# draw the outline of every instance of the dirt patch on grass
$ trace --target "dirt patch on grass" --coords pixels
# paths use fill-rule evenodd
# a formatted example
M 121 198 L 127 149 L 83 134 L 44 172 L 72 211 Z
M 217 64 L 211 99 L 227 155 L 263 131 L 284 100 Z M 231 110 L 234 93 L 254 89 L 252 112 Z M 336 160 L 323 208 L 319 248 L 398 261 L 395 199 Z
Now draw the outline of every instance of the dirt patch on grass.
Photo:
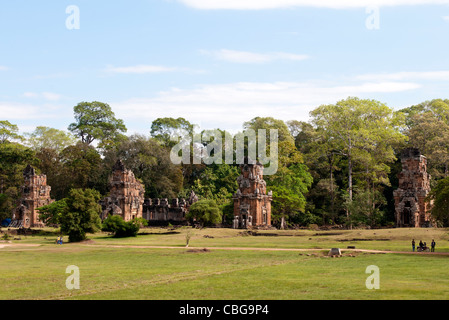
M 336 241 L 342 242 L 346 242 L 363 241 L 391 241 L 391 239 L 381 238 L 353 238 L 351 239 L 337 239 Z
M 294 232 L 288 233 L 290 232 L 282 232 L 278 233 L 268 232 L 261 232 L 249 230 L 248 230 L 237 233 L 240 236 L 256 236 L 275 237 L 289 237 L 302 236 L 306 236 L 303 234 L 299 234 Z
M 90 239 L 85 239 L 87 240 L 83 240 L 79 242 L 71 242 L 73 243 L 67 242 L 69 244 L 77 244 L 75 243 L 82 244 L 93 244 L 97 243 L 95 241 Z
M 201 248 L 203 249 L 190 249 L 184 252 L 187 253 L 205 253 L 210 252 L 210 250 L 206 248 Z
M 168 231 L 166 232 L 142 232 L 137 234 L 140 235 L 144 235 L 142 236 L 149 235 L 168 235 L 179 234 L 182 232 L 176 231 Z

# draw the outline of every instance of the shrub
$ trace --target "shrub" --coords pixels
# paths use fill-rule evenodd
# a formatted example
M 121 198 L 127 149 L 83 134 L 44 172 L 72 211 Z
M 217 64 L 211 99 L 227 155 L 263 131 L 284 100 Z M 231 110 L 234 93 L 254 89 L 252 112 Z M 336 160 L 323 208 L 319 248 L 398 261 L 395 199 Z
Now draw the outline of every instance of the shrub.
M 203 227 L 209 224 L 219 224 L 222 220 L 222 213 L 219 208 L 215 201 L 211 200 L 200 200 L 189 207 L 189 212 L 186 216 L 187 219 L 191 219 L 200 222 Z
M 127 222 L 125 222 L 121 216 L 113 215 L 115 216 L 110 216 L 106 219 L 104 221 L 102 225 L 102 231 L 114 232 L 114 237 L 118 238 L 125 237 L 135 237 L 140 229 L 141 224 L 146 225 L 146 220 L 141 218 L 137 218 Z

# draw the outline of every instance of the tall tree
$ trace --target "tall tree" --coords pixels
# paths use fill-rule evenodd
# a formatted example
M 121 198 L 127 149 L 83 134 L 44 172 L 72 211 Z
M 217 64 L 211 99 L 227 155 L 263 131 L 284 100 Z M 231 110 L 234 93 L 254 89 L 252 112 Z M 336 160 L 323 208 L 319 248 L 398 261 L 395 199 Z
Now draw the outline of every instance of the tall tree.
M 75 122 L 69 125 L 68 129 L 77 136 L 81 138 L 82 142 L 89 145 L 96 140 L 99 142 L 99 148 L 106 149 L 114 145 L 118 141 L 124 138 L 123 134 L 127 131 L 126 127 L 124 124 L 123 120 L 116 118 L 114 113 L 109 105 L 105 103 L 96 101 L 92 102 L 81 102 L 74 107 Z
M 56 199 L 66 198 L 70 189 L 81 188 L 83 189 L 90 188 L 100 189 L 103 182 L 100 178 L 100 174 L 102 165 L 102 160 L 98 151 L 93 147 L 79 141 L 76 145 L 73 145 L 66 148 L 60 153 L 58 162 L 57 171 L 53 172 L 48 178 L 52 186 L 52 193 Z
M 20 197 L 21 187 L 23 184 L 23 171 L 28 164 L 35 165 L 36 160 L 34 152 L 30 149 L 18 143 L 13 143 L 6 141 L 8 142 L 0 143 L 0 194 L 3 194 L 0 206 L 0 216 L 8 217 L 12 214 L 12 209 L 16 206 L 16 202 Z
M 11 142 L 16 141 L 14 140 L 22 141 L 24 137 L 17 133 L 19 130 L 17 125 L 13 124 L 6 120 L 0 120 L 0 143 Z
M 194 132 L 195 125 L 190 123 L 189 121 L 181 117 L 177 118 L 166 117 L 164 118 L 158 118 L 152 122 L 151 129 L 151 136 L 161 143 L 164 146 L 170 148 L 176 144 L 176 142 L 170 140 L 182 131 L 184 131 L 191 136 L 192 136 Z
M 60 215 L 59 220 L 62 232 L 69 235 L 69 242 L 78 242 L 86 239 L 86 234 L 95 232 L 100 230 L 101 221 L 100 217 L 101 207 L 98 203 L 101 197 L 98 191 L 91 189 L 72 189 L 69 193 L 68 197 L 64 200 L 66 206 Z
M 439 226 L 448 227 L 449 225 L 449 210 L 448 212 L 449 204 L 449 177 L 439 180 L 435 187 L 432 190 L 428 196 L 428 201 L 433 201 L 431 212 L 432 216 L 435 220 Z
M 69 133 L 64 131 L 48 127 L 43 126 L 39 126 L 31 133 L 24 134 L 27 138 L 27 144 L 34 150 L 39 151 L 43 149 L 50 149 L 54 150 L 58 153 L 62 151 L 65 148 L 76 143 L 76 138 Z
M 408 145 L 419 149 L 428 159 L 428 169 L 432 176 L 437 179 L 449 176 L 449 100 L 435 99 L 430 101 L 426 101 L 420 104 L 399 111 L 406 115 L 407 128 L 404 133 L 409 137 Z
M 270 117 L 257 117 L 244 123 L 244 129 L 254 129 L 258 138 L 260 128 L 266 130 L 267 153 L 271 156 L 271 152 L 277 149 L 277 154 L 276 158 L 277 164 L 277 170 L 275 174 L 264 176 L 267 183 L 267 190 L 273 191 L 273 217 L 278 220 L 282 229 L 286 226 L 286 219 L 305 212 L 306 201 L 305 196 L 313 181 L 307 167 L 303 162 L 303 157 L 296 147 L 294 139 L 287 125 L 281 120 Z M 274 142 L 269 140 L 270 129 L 276 130 L 278 138 L 276 149 L 271 144 Z
M 319 133 L 329 138 L 330 148 L 346 158 L 347 162 L 348 199 L 350 203 L 353 199 L 353 193 L 354 171 L 357 166 L 362 166 L 366 174 L 383 174 L 382 170 L 377 170 L 377 166 L 381 166 L 384 170 L 388 169 L 384 164 L 393 162 L 396 158 L 393 146 L 406 139 L 399 131 L 403 119 L 384 104 L 374 100 L 364 100 L 354 97 L 350 97 L 333 105 L 322 105 L 311 112 L 312 123 Z M 381 183 L 387 183 L 385 176 Z M 347 210 L 348 218 L 351 212 Z M 381 157 L 377 155 L 381 153 Z

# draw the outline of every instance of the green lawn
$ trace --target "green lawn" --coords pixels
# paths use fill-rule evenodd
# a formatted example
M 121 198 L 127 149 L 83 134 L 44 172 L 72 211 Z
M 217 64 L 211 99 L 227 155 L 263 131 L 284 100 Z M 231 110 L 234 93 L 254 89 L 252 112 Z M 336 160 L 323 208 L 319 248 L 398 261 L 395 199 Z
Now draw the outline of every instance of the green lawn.
M 377 254 L 345 251 L 342 258 L 327 258 L 327 249 L 333 247 L 345 248 L 349 245 L 362 249 L 410 251 L 410 237 L 430 243 L 432 237 L 436 239 L 438 252 L 449 252 L 448 229 L 389 229 L 379 230 L 321 231 L 302 230 L 294 231 L 264 231 L 278 236 L 244 236 L 242 230 L 222 229 L 209 229 L 195 230 L 189 248 L 185 248 L 185 229 L 170 230 L 158 228 L 142 229 L 142 234 L 135 238 L 115 239 L 101 233 L 89 235 L 90 241 L 78 244 L 66 244 L 59 246 L 53 243 L 57 235 L 49 233 L 41 236 L 28 236 L 11 242 L 14 246 L 0 248 L 0 299 L 196 299 L 355 299 L 449 299 L 449 256 L 414 254 Z M 380 273 L 380 290 L 368 290 L 364 284 L 368 276 L 365 269 L 371 265 L 379 266 Z M 68 290 L 65 283 L 68 276 L 65 272 L 68 265 L 77 265 L 80 271 L 80 290 Z M 230 250 L 226 247 L 318 249 L 314 251 Z M 148 246 L 173 246 L 178 248 L 148 248 Z M 343 241 L 363 238 L 364 241 Z M 218 248 L 207 250 L 201 250 L 205 247 Z

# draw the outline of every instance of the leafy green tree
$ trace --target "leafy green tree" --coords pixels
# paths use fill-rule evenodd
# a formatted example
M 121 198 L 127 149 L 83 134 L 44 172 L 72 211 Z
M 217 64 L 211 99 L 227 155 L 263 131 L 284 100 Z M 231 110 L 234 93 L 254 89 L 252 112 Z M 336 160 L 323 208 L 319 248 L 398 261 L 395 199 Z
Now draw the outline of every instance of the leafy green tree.
M 432 176 L 437 179 L 449 176 L 449 100 L 435 99 L 436 100 L 427 101 L 409 108 L 399 110 L 406 115 L 407 129 L 403 132 L 409 137 L 408 146 L 418 148 L 422 154 L 426 156 L 428 160 L 428 169 Z
M 286 221 L 291 217 L 305 213 L 306 203 L 306 198 L 305 196 L 312 183 L 312 178 L 304 164 L 293 164 L 287 168 L 283 168 L 275 175 L 273 177 L 269 186 L 266 186 L 273 192 L 273 200 L 272 204 L 274 220 L 279 220 L 280 228 L 283 229 L 286 227 Z
M 4 142 L 6 143 L 0 143 L 0 194 L 3 194 L 5 198 L 3 200 L 0 209 L 0 215 L 6 217 L 10 217 L 18 199 L 20 198 L 21 188 L 23 184 L 23 172 L 28 164 L 34 165 L 36 161 L 34 152 L 30 149 L 20 144 L 16 143 Z
M 238 167 L 234 165 L 224 164 L 213 164 L 207 166 L 199 175 L 197 179 L 193 182 L 192 188 L 199 197 L 211 199 L 215 200 L 219 206 L 228 202 L 234 193 L 238 188 L 237 179 L 240 173 Z
M 179 133 L 183 130 L 192 136 L 194 132 L 195 125 L 190 123 L 189 121 L 181 117 L 177 118 L 166 117 L 164 118 L 158 118 L 152 122 L 150 134 L 154 138 L 158 141 L 164 146 L 170 148 L 174 146 L 177 142 L 171 141 L 171 137 L 172 137 Z
M 114 113 L 109 105 L 105 103 L 95 101 L 93 102 L 81 102 L 74 107 L 75 122 L 69 125 L 68 129 L 75 135 L 80 137 L 83 143 L 89 145 L 96 140 L 99 142 L 99 147 L 105 150 L 124 138 L 123 132 L 124 134 L 127 130 L 123 120 L 116 118 Z
M 332 142 L 333 138 L 323 132 L 319 132 L 309 123 L 297 121 L 288 122 L 290 131 L 295 135 L 295 145 L 302 155 L 314 182 L 308 192 L 307 197 L 314 203 L 307 207 L 311 214 L 316 214 L 322 217 L 322 223 L 326 223 L 326 220 L 330 219 L 335 222 L 338 214 L 339 190 L 335 173 L 341 170 L 340 166 L 341 156 L 338 151 L 334 149 Z
M 438 181 L 435 187 L 431 191 L 429 195 L 427 200 L 433 202 L 431 212 L 432 218 L 436 221 L 439 226 L 449 227 L 449 176 L 448 178 L 444 178 Z
M 348 197 L 349 201 L 353 201 L 354 176 L 355 170 L 363 176 L 369 185 L 376 184 L 388 184 L 386 173 L 389 167 L 385 164 L 392 163 L 396 159 L 394 146 L 406 140 L 400 131 L 403 119 L 400 114 L 396 114 L 387 106 L 375 100 L 363 100 L 349 96 L 346 100 L 342 100 L 333 105 L 324 105 L 319 107 L 311 112 L 312 123 L 320 135 L 324 135 L 331 145 L 330 149 L 347 159 L 347 171 Z M 347 214 L 349 218 L 351 206 L 348 206 Z
M 13 124 L 6 120 L 0 120 L 0 144 L 2 144 L 6 142 L 12 142 L 15 140 L 21 141 L 23 140 L 23 136 L 19 135 L 18 132 L 19 130 L 17 125 Z
M 147 197 L 154 198 L 164 197 L 165 198 L 175 198 L 182 189 L 183 185 L 183 181 L 182 166 L 171 163 L 169 152 L 166 148 L 160 146 L 156 140 L 152 138 L 148 138 L 142 135 L 133 135 L 120 142 L 115 149 L 108 150 L 105 154 L 102 176 L 105 185 L 107 185 L 107 180 L 111 173 L 111 168 L 119 158 L 123 161 L 127 168 L 134 172 L 136 177 L 142 181 L 145 186 L 145 192 Z
M 76 145 L 73 145 L 66 148 L 60 153 L 58 162 L 56 163 L 58 171 L 54 172 L 51 167 L 48 173 L 48 182 L 52 187 L 52 192 L 58 200 L 59 199 L 66 197 L 69 190 L 79 188 L 83 189 L 90 188 L 100 189 L 103 182 L 100 178 L 100 173 L 103 162 L 99 153 L 93 146 L 90 146 L 79 141 Z
M 349 218 L 348 224 L 353 225 L 369 226 L 372 227 L 379 226 L 382 221 L 383 215 L 384 213 L 380 210 L 380 206 L 386 204 L 385 199 L 382 194 L 378 191 L 374 190 L 375 191 L 364 189 L 358 191 L 355 189 L 354 197 L 351 201 L 347 196 L 344 204 L 351 213 L 351 215 Z
M 67 200 L 66 198 L 59 200 L 51 203 L 42 207 L 38 208 L 39 212 L 39 218 L 44 224 L 49 225 L 56 225 L 60 224 L 62 215 L 66 213 L 68 209 L 68 205 Z
M 48 127 L 43 126 L 39 126 L 31 133 L 24 134 L 27 138 L 27 143 L 33 150 L 38 151 L 44 149 L 48 149 L 55 150 L 58 154 L 65 148 L 71 145 L 76 144 L 76 138 L 71 134 L 67 132 L 60 130 Z
M 61 227 L 61 232 L 68 234 L 70 242 L 78 242 L 86 239 L 86 234 L 95 232 L 100 230 L 101 222 L 100 217 L 101 207 L 98 203 L 101 197 L 98 191 L 91 189 L 71 189 L 68 196 L 65 200 L 66 206 L 61 213 L 59 220 Z
M 190 220 L 194 220 L 200 223 L 203 227 L 207 225 L 216 224 L 220 223 L 222 220 L 222 213 L 219 208 L 215 201 L 211 200 L 200 200 L 190 206 L 188 214 L 186 215 L 186 219 Z
M 267 152 L 271 157 L 272 147 L 268 136 L 271 129 L 277 130 L 278 135 L 277 160 L 278 168 L 276 174 L 263 176 L 267 183 L 267 190 L 273 191 L 273 216 L 274 220 L 279 220 L 280 228 L 285 228 L 287 220 L 297 215 L 304 214 L 306 203 L 305 195 L 312 184 L 313 179 L 304 163 L 302 155 L 295 146 L 295 140 L 285 122 L 271 117 L 257 117 L 249 121 L 244 123 L 244 128 L 255 130 L 257 138 L 260 129 L 266 129 Z

